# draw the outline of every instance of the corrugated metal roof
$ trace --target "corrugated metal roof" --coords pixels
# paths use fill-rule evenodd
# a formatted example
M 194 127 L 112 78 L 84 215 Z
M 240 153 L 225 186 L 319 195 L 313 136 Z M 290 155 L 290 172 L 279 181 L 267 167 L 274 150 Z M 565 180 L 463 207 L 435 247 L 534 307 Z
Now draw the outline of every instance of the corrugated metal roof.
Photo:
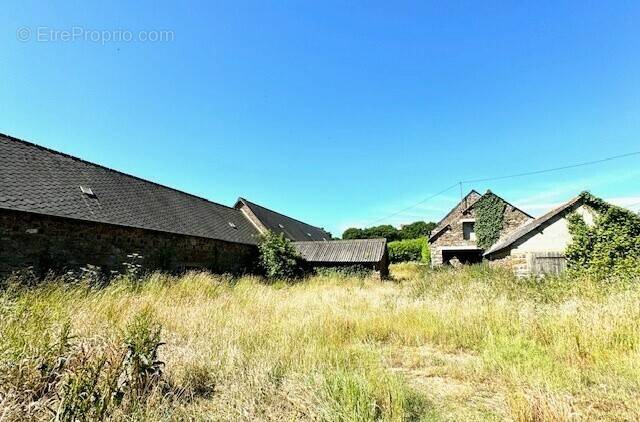
M 336 240 L 324 242 L 313 241 L 297 242 L 292 242 L 295 248 L 305 260 L 309 262 L 340 263 L 372 263 L 379 262 L 383 259 L 386 249 L 386 239 L 359 239 L 357 240 Z
M 322 241 L 331 240 L 331 234 L 318 227 L 313 226 L 251 202 L 243 198 L 239 198 L 236 208 L 241 204 L 246 205 L 267 229 L 278 234 L 283 233 L 289 240 L 296 241 Z
M 0 134 L 0 208 L 152 230 L 217 239 L 238 243 L 257 244 L 258 232 L 239 210 L 211 202 L 205 199 L 126 174 L 5 135 Z

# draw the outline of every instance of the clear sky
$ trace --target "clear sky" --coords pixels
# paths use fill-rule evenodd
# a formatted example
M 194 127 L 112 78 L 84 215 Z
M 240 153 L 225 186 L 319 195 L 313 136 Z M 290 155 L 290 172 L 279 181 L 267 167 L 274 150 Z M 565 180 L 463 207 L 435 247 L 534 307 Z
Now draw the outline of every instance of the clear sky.
M 458 181 L 549 168 L 640 150 L 640 2 L 471 2 L 237 1 L 223 2 L 44 2 L 22 1 L 3 4 L 0 19 L 0 131 L 228 205 L 240 196 L 330 230 L 338 235 L 349 225 L 364 225 L 417 202 Z M 616 202 L 640 208 L 640 155 L 599 165 L 537 176 L 468 185 L 463 189 L 492 190 L 536 215 L 585 189 Z M 459 200 L 460 191 L 455 189 L 412 210 L 382 221 L 395 224 L 421 219 L 438 220 Z

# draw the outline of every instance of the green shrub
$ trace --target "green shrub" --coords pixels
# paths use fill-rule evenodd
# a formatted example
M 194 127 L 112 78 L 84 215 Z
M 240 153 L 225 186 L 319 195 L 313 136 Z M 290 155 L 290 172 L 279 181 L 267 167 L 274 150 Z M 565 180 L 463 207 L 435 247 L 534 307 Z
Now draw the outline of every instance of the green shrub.
M 421 262 L 428 264 L 432 263 L 431 262 L 430 245 L 426 238 L 422 245 L 421 256 Z
M 260 262 L 267 278 L 271 280 L 280 279 L 293 279 L 301 276 L 303 272 L 302 261 L 291 242 L 282 234 L 276 234 L 269 231 L 262 238 L 259 245 L 260 257 Z
M 413 261 L 422 261 L 429 260 L 428 242 L 426 238 L 421 238 L 417 239 L 411 239 L 392 242 L 388 244 L 390 262 L 394 263 Z
M 572 241 L 568 246 L 566 252 L 567 261 L 570 272 L 574 274 L 585 274 L 601 278 L 612 276 L 640 275 L 640 217 L 630 211 L 607 203 L 599 198 L 593 196 L 587 192 L 582 192 L 583 196 L 587 205 L 596 211 L 594 224 L 589 226 L 579 214 L 575 213 L 568 216 L 569 230 L 572 236 Z

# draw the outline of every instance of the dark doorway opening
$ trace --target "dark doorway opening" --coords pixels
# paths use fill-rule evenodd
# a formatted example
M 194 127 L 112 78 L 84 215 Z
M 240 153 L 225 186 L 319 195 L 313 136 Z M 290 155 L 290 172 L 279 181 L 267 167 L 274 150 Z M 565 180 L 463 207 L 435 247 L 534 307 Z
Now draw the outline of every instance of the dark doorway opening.
M 443 263 L 446 265 L 451 264 L 452 260 L 460 262 L 462 264 L 473 264 L 482 262 L 482 249 L 464 249 L 462 250 L 449 250 L 443 251 Z

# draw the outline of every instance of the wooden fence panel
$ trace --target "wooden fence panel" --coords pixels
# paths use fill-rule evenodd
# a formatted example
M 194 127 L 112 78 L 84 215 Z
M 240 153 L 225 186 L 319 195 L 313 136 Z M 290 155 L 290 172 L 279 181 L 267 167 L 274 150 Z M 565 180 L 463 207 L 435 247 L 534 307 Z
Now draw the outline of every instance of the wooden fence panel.
M 566 258 L 562 252 L 532 252 L 528 254 L 528 263 L 532 274 L 559 274 L 566 269 Z

